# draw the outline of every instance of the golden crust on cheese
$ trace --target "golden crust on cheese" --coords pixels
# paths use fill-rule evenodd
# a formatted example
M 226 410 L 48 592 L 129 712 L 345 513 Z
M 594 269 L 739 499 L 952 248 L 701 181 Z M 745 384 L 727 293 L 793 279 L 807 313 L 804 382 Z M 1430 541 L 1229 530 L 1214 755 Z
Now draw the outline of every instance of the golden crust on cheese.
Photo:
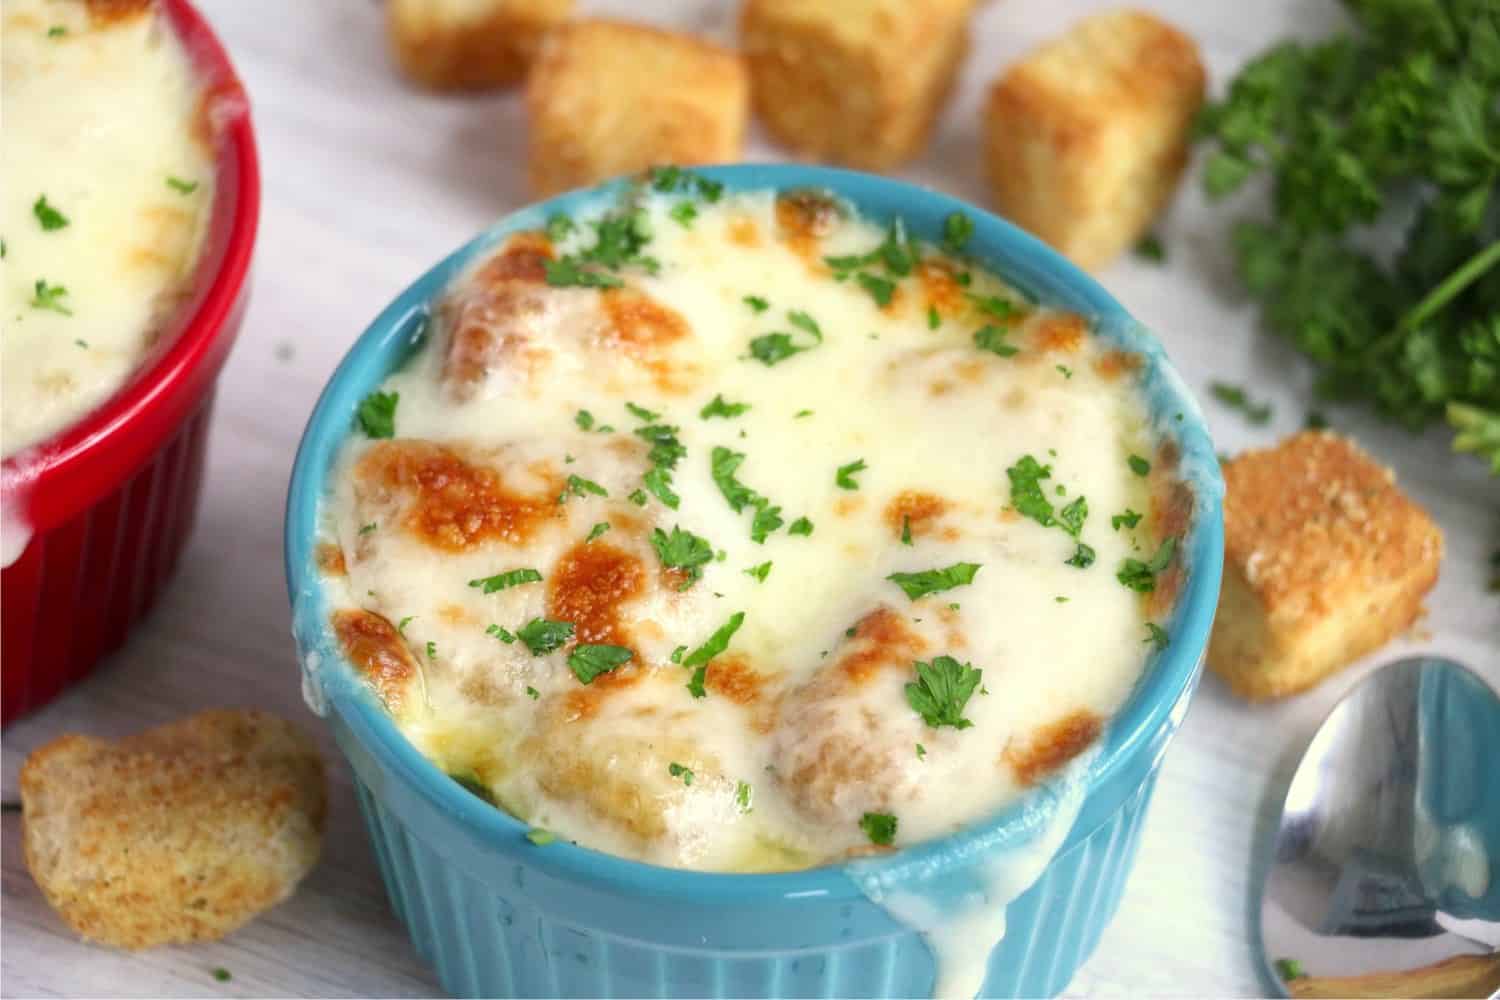
M 748 88 L 744 67 L 738 54 L 692 36 L 624 22 L 585 19 L 560 28 L 547 40 L 528 79 L 525 97 L 530 129 L 528 168 L 532 192 L 542 196 L 669 163 L 694 165 L 738 160 L 747 116 Z
M 755 110 L 776 138 L 796 151 L 818 158 L 871 170 L 888 170 L 920 152 L 951 89 L 968 44 L 968 19 L 973 0 L 844 0 L 832 3 L 806 3 L 799 0 L 748 0 L 741 13 L 740 36 L 750 70 Z
M 436 90 L 465 90 L 497 88 L 522 82 L 547 32 L 565 22 L 572 12 L 573 0 L 388 0 L 386 5 L 387 31 L 392 54 L 402 72 L 417 83 Z
M 991 88 L 983 119 L 985 166 L 996 211 L 1042 238 L 1085 268 L 1099 268 L 1140 237 L 1169 201 L 1188 159 L 1189 128 L 1204 95 L 1205 73 L 1193 40 L 1160 19 L 1143 11 L 1117 10 L 1086 17 L 1062 37 L 1043 45 L 1004 72 Z
M 1219 608 L 1208 653 L 1208 664 L 1237 694 L 1254 699 L 1286 696 L 1310 687 L 1393 638 L 1419 617 L 1422 599 L 1436 581 L 1443 550 L 1442 533 L 1427 513 L 1398 488 L 1393 474 L 1349 440 L 1332 432 L 1301 432 L 1273 448 L 1246 452 L 1225 464 L 1225 569 Z

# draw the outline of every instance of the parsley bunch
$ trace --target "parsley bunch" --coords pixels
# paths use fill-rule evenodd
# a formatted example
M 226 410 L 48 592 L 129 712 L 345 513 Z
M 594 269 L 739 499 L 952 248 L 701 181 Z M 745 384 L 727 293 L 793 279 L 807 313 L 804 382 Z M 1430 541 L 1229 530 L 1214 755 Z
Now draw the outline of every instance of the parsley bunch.
M 1210 197 L 1224 197 L 1262 171 L 1271 177 L 1271 218 L 1242 219 L 1233 226 L 1232 242 L 1241 279 L 1261 303 L 1266 322 L 1321 366 L 1317 390 L 1326 398 L 1371 400 L 1382 414 L 1415 430 L 1444 414 L 1459 432 L 1454 447 L 1476 453 L 1500 475 L 1500 100 L 1500 7 L 1491 0 L 1344 0 L 1356 24 L 1351 32 L 1317 44 L 1283 43 L 1260 55 L 1238 74 L 1224 100 L 1206 106 L 1198 124 L 1200 135 L 1218 146 L 1205 165 L 1203 184 Z M 1382 231 L 1404 227 L 1395 253 L 1373 252 Z

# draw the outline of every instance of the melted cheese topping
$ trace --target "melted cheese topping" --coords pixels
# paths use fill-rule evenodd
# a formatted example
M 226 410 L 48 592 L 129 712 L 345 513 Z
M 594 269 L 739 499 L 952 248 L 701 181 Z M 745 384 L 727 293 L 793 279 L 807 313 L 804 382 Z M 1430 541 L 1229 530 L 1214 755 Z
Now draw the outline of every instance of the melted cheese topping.
M 381 389 L 396 399 L 391 440 L 350 437 L 325 504 L 324 569 L 336 596 L 335 631 L 411 740 L 442 767 L 531 824 L 592 847 L 668 866 L 733 871 L 789 869 L 882 850 L 879 817 L 895 817 L 895 846 L 952 832 L 996 809 L 1088 748 L 1138 677 L 1148 653 L 1145 622 L 1165 611 L 1167 586 L 1146 597 L 1116 578 L 1126 559 L 1150 560 L 1163 525 L 1150 482 L 1130 468 L 1130 455 L 1154 456 L 1130 358 L 1111 352 L 1077 316 L 1032 307 L 995 277 L 927 247 L 907 274 L 876 258 L 843 279 L 823 258 L 866 254 L 888 235 L 821 196 L 743 194 L 695 203 L 696 218 L 682 224 L 683 195 L 639 194 L 656 273 L 627 264 L 613 290 L 549 285 L 595 238 L 586 225 L 555 247 L 540 233 L 521 234 L 473 265 L 437 302 L 424 345 Z M 917 667 L 946 657 L 983 671 L 966 702 L 935 727 L 913 707 Z M 912 598 L 890 576 L 978 564 L 948 589 Z M 538 618 L 572 624 L 573 640 L 536 655 L 514 634 Z M 581 683 L 577 644 L 625 647 L 630 661 Z M 1010 469 L 1024 482 L 1027 456 L 1048 473 L 1038 484 L 1051 518 L 1013 501 Z M 743 614 L 742 623 L 702 672 L 702 697 L 694 697 L 694 652 Z M 701 566 L 671 566 L 678 529 L 704 540 Z M 765 336 L 780 333 L 801 350 L 769 365 Z M 1081 497 L 1089 511 L 1075 537 L 1056 521 Z M 541 578 L 500 587 L 483 580 L 525 568 Z M 670 492 L 650 489 L 652 466 L 670 466 Z M 1128 527 L 1110 520 L 1130 510 L 1148 515 Z M 713 400 L 748 408 L 714 416 Z
M 0 344 L 4 404 L 0 404 L 0 449 L 6 457 L 65 430 L 120 388 L 146 357 L 193 269 L 212 202 L 213 166 L 200 130 L 199 91 L 184 51 L 153 5 L 3 0 L 3 162 L 4 328 Z

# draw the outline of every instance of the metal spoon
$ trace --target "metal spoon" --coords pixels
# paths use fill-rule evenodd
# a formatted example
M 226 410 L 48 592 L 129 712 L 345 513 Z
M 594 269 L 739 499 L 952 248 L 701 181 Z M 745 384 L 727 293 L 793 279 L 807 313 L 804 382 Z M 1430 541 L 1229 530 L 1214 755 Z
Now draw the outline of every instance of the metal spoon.
M 1287 791 L 1259 904 L 1263 969 L 1266 981 L 1296 997 L 1488 997 L 1500 992 L 1500 697 L 1477 675 L 1449 659 L 1420 657 L 1393 662 L 1367 678 L 1335 707 L 1309 744 Z

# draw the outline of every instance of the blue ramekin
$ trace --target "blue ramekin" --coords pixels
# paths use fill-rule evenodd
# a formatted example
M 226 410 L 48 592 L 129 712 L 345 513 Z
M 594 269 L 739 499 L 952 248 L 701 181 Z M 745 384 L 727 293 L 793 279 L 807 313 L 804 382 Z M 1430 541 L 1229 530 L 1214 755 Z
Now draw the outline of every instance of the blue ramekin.
M 288 580 L 307 701 L 328 720 L 354 771 L 358 796 L 392 904 L 448 992 L 466 996 L 925 996 L 935 987 L 935 958 L 924 938 L 865 895 L 870 862 L 778 874 L 715 874 L 663 869 L 559 841 L 539 848 L 525 839 L 528 826 L 468 793 L 409 744 L 338 650 L 314 558 L 324 486 L 360 401 L 414 350 L 432 300 L 470 260 L 513 232 L 541 227 L 552 212 L 577 213 L 617 197 L 625 182 L 617 181 L 531 206 L 499 222 L 425 274 L 384 310 L 353 347 L 322 394 L 301 442 L 290 484 L 284 541 Z M 1094 947 L 1117 907 L 1165 746 L 1183 718 L 1199 674 L 1217 599 L 1222 559 L 1222 479 L 1199 409 L 1154 338 L 1093 280 L 1044 244 L 1000 219 L 950 197 L 885 178 L 835 169 L 792 165 L 737 165 L 702 170 L 732 191 L 813 187 L 832 191 L 878 222 L 900 215 L 916 235 L 936 242 L 948 213 L 966 211 L 976 224 L 967 251 L 1038 301 L 1090 316 L 1101 335 L 1144 358 L 1141 376 L 1157 430 L 1181 449 L 1180 475 L 1195 495 L 1192 523 L 1180 549 L 1187 577 L 1168 627 L 1171 645 L 1153 659 L 1122 710 L 1109 722 L 1087 772 L 1085 798 L 1072 828 L 1036 883 L 1008 907 L 1006 936 L 990 954 L 984 996 L 1040 996 L 1058 993 Z M 910 885 L 943 908 L 977 889 L 978 865 L 1034 837 L 1061 794 L 1045 783 L 988 820 L 952 836 L 911 846 L 879 862 L 886 884 Z

